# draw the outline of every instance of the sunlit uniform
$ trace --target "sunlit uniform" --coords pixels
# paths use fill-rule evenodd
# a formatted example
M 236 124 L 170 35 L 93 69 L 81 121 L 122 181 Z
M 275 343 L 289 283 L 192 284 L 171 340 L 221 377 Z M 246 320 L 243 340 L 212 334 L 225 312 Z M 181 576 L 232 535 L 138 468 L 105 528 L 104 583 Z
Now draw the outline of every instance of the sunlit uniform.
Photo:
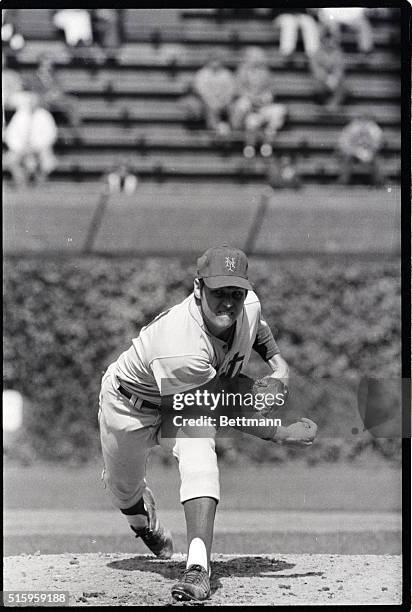
M 142 329 L 138 337 L 133 339 L 131 347 L 119 356 L 114 368 L 114 373 L 120 384 L 128 391 L 154 404 L 160 405 L 161 395 L 184 392 L 207 383 L 217 375 L 221 376 L 234 377 L 245 368 L 249 360 L 252 348 L 256 349 L 265 359 L 269 359 L 279 351 L 268 326 L 262 317 L 260 301 L 254 291 L 249 291 L 245 300 L 243 309 L 235 324 L 235 331 L 229 343 L 211 335 L 203 321 L 200 305 L 192 293 L 184 301 L 159 315 L 150 323 Z

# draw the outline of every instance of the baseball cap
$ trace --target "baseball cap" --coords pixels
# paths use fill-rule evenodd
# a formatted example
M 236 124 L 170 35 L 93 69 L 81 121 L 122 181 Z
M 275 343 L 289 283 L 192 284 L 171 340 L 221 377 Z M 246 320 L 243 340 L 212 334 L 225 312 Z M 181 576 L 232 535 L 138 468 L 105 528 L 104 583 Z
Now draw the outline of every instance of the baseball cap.
M 248 290 L 252 290 L 252 286 L 248 280 L 248 261 L 244 252 L 239 249 L 230 246 L 224 245 L 222 246 L 209 248 L 197 261 L 197 277 L 203 279 L 207 287 L 211 289 L 216 289 L 227 286 L 233 286 L 242 288 Z

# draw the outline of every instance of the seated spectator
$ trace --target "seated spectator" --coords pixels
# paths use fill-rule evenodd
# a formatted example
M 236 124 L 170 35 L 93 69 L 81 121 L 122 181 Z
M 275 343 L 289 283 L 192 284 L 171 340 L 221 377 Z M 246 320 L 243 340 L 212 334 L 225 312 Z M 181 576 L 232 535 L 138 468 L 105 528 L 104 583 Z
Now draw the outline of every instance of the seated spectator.
M 254 157 L 257 140 L 261 140 L 260 154 L 268 158 L 272 153 L 272 146 L 276 133 L 284 125 L 287 113 L 286 105 L 274 103 L 274 81 L 270 71 L 265 53 L 259 47 L 248 47 L 245 53 L 244 61 L 239 65 L 236 77 L 236 85 L 238 97 L 233 104 L 231 116 L 231 123 L 234 130 L 245 130 L 245 139 L 244 156 L 248 158 Z
M 233 99 L 235 91 L 235 80 L 231 71 L 224 67 L 220 53 L 214 52 L 210 57 L 206 65 L 197 72 L 194 78 L 193 86 L 193 90 L 199 97 L 202 103 L 206 126 L 209 129 L 217 132 L 222 135 L 228 134 L 230 130 L 229 119 L 229 115 L 230 105 Z
M 273 21 L 274 28 L 279 28 L 280 33 L 279 48 L 281 55 L 287 59 L 291 57 L 296 49 L 299 31 L 301 32 L 305 52 L 308 57 L 312 56 L 319 48 L 319 34 L 318 25 L 315 19 L 302 8 L 293 8 L 286 10 L 279 10 L 275 9 L 275 13 L 279 13 Z
M 49 110 L 52 114 L 56 113 L 60 113 L 64 116 L 72 131 L 72 138 L 78 142 L 81 138 L 81 119 L 79 114 L 77 101 L 75 97 L 65 93 L 64 89 L 56 72 L 53 57 L 49 54 L 45 53 L 39 57 L 39 63 L 38 68 L 31 80 L 31 89 L 38 94 L 40 101 L 40 105 Z
M 89 11 L 85 9 L 64 9 L 56 11 L 53 20 L 56 27 L 64 32 L 66 44 L 70 47 L 76 47 L 81 44 L 86 45 L 91 45 L 93 41 L 91 18 Z
M 5 129 L 4 140 L 8 148 L 5 158 L 5 165 L 10 171 L 16 186 L 23 186 L 31 179 L 37 182 L 41 182 L 52 172 L 56 165 L 56 161 L 53 151 L 53 146 L 57 138 L 57 127 L 51 114 L 46 109 L 39 107 L 39 99 L 37 95 L 28 92 Z
M 123 192 L 128 195 L 133 194 L 136 190 L 138 184 L 138 180 L 130 163 L 126 162 L 123 162 L 113 167 L 107 176 L 109 192 L 114 193 L 119 193 Z
M 289 188 L 298 189 L 303 185 L 296 166 L 293 161 L 291 155 L 283 155 L 278 159 L 273 159 L 268 167 L 266 176 L 268 183 L 273 189 L 284 188 Z
M 121 38 L 120 15 L 118 9 L 94 9 L 92 12 L 92 26 L 93 38 L 96 44 L 105 49 L 117 49 L 121 43 Z
M 344 59 L 343 54 L 335 38 L 327 32 L 324 32 L 321 37 L 321 45 L 314 55 L 310 59 L 310 63 L 311 71 L 315 81 L 315 97 L 318 103 L 327 103 L 327 108 L 331 110 L 337 110 L 343 102 L 347 92 L 344 83 Z
M 382 183 L 382 179 L 381 172 L 378 161 L 378 154 L 382 147 L 384 142 L 382 130 L 375 121 L 369 118 L 366 114 L 357 115 L 342 131 L 338 143 L 338 154 L 340 163 L 341 171 L 339 182 L 343 184 L 348 184 L 352 177 L 353 172 L 359 168 L 367 170 L 372 180 L 373 184 L 378 185 Z
M 2 42 L 3 52 L 12 55 L 23 49 L 25 42 L 23 35 L 18 30 L 17 18 L 18 14 L 18 9 L 5 9 L 1 11 L 2 15 Z
M 189 127 L 203 127 L 205 118 L 204 108 L 201 100 L 195 91 L 193 81 L 187 85 L 186 91 L 179 101 L 179 105 L 182 111 L 186 125 Z
M 373 32 L 369 21 L 367 15 L 365 7 L 324 7 L 318 9 L 318 17 L 320 22 L 329 30 L 339 43 L 341 43 L 341 34 L 342 26 L 355 30 L 357 35 L 358 43 L 358 48 L 361 52 L 370 53 L 373 49 Z

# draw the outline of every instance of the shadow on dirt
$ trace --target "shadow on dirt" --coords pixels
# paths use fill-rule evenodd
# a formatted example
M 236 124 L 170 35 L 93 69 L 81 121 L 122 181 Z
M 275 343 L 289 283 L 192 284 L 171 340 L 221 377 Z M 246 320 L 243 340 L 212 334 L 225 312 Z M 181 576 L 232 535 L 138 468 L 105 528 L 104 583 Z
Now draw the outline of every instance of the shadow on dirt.
M 221 587 L 220 578 L 232 576 L 239 577 L 248 577 L 263 576 L 267 578 L 294 578 L 312 576 L 321 576 L 324 572 L 310 572 L 298 574 L 289 574 L 279 573 L 293 568 L 295 564 L 273 558 L 263 558 L 259 556 L 243 556 L 245 557 L 213 561 L 211 581 L 211 588 L 212 594 Z M 172 560 L 168 560 L 162 561 L 149 556 L 137 556 L 108 563 L 108 568 L 126 571 L 137 571 L 158 573 L 163 577 L 170 580 L 178 580 L 186 566 L 185 561 L 176 562 Z

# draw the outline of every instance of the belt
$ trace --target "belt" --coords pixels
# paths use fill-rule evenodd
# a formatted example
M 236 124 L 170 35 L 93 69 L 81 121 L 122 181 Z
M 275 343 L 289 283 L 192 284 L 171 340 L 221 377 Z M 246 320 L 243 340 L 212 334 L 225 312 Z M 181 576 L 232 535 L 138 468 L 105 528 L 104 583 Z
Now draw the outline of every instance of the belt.
M 120 385 L 117 387 L 118 391 L 128 399 L 130 400 L 135 394 L 133 394 L 128 391 L 123 387 Z M 145 407 L 147 408 L 159 410 L 160 406 L 151 403 L 146 400 L 142 400 L 141 407 Z

